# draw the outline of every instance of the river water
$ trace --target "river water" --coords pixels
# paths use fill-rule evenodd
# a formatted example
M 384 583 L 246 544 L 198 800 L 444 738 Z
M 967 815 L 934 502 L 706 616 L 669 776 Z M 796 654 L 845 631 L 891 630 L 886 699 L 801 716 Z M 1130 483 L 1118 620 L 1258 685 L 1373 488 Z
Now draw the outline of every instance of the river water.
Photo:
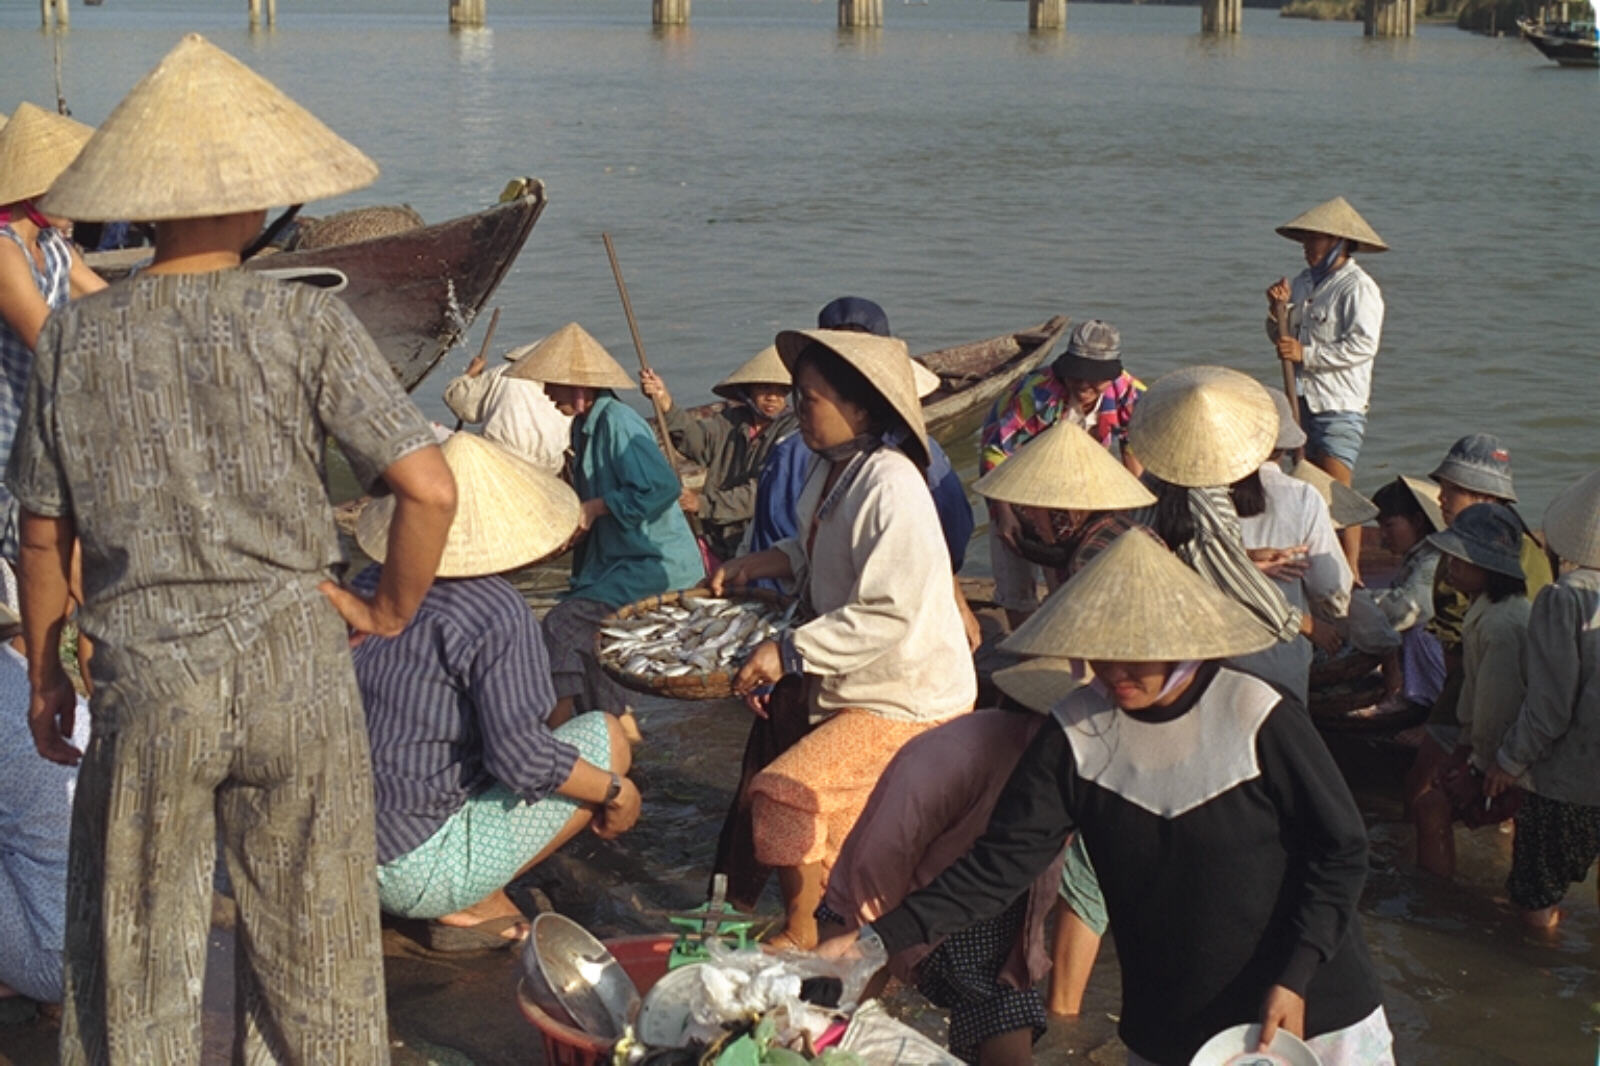
M 282 0 L 276 32 L 248 34 L 243 0 L 110 0 L 101 8 L 76 7 L 62 50 L 65 90 L 77 117 L 95 123 L 185 30 L 198 29 L 269 77 L 381 163 L 377 185 L 318 209 L 406 201 L 434 221 L 488 204 L 509 177 L 529 173 L 547 181 L 552 203 L 493 303 L 504 308 L 497 348 L 523 342 L 578 319 L 627 364 L 631 347 L 599 237 L 613 233 L 651 357 L 682 399 L 697 401 L 720 375 L 842 292 L 873 296 L 916 350 L 976 339 L 1064 313 L 1119 323 L 1129 366 L 1148 380 L 1184 363 L 1223 362 L 1273 382 L 1277 369 L 1261 329 L 1264 287 L 1303 264 L 1273 226 L 1335 193 L 1349 197 L 1395 250 L 1365 259 L 1389 304 L 1370 427 L 1356 483 L 1369 490 L 1398 472 L 1425 473 L 1458 435 L 1490 429 L 1510 446 L 1524 509 L 1534 523 L 1555 491 L 1600 464 L 1592 235 L 1600 221 L 1600 78 L 1554 67 L 1525 44 L 1423 25 L 1412 40 L 1363 40 L 1358 26 L 1289 21 L 1249 8 L 1237 40 L 1202 38 L 1196 7 L 1071 5 L 1066 34 L 1028 35 L 1023 4 L 950 0 L 886 5 L 882 31 L 839 33 L 832 4 L 799 0 L 698 0 L 691 28 L 652 31 L 647 0 L 491 0 L 488 30 L 449 33 L 444 0 Z M 1593 878 L 1568 897 L 1575 913 L 1554 945 L 1522 938 L 1501 901 L 1506 838 L 1490 830 L 1463 836 L 1463 878 L 1454 889 L 1422 883 L 1404 861 L 1408 831 L 1396 823 L 1392 755 L 1355 760 L 1374 776 L 1359 789 L 1374 826 L 1373 877 L 1364 912 L 1407 1063 L 1593 1062 L 1597 919 Z M 672 758 L 643 758 L 661 785 L 640 832 L 614 850 L 614 890 L 629 899 L 628 848 L 643 847 L 649 875 L 684 892 L 698 883 L 740 726 L 661 715 L 653 732 Z M 0 109 L 53 96 L 52 49 L 32 0 L 0 0 Z M 415 394 L 430 415 L 446 417 L 438 394 L 476 346 L 482 327 Z M 951 449 L 971 475 L 971 444 Z

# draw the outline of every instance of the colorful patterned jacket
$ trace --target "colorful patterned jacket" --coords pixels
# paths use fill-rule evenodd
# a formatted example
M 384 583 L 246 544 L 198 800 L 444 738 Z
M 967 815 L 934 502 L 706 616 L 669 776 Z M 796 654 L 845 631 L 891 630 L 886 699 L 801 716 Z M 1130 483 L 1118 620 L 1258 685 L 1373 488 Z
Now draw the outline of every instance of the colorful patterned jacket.
M 997 466 L 1028 441 L 1054 424 L 1061 416 L 1070 400 L 1062 381 L 1047 366 L 1028 375 L 1014 391 L 998 400 L 983 424 L 981 439 L 980 472 L 985 473 Z M 1139 396 L 1145 389 L 1144 384 L 1125 371 L 1104 390 L 1090 431 L 1097 441 L 1109 447 L 1114 443 L 1120 448 L 1125 442 L 1127 428 Z

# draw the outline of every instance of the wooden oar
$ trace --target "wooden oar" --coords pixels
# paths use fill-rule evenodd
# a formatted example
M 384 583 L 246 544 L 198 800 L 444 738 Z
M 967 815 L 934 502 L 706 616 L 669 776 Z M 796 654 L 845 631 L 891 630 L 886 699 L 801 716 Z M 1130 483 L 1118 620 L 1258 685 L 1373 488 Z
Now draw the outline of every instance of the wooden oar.
M 500 307 L 495 307 L 492 313 L 491 320 L 485 334 L 478 354 L 476 359 L 485 359 L 497 327 L 501 312 Z M 459 416 L 454 427 L 458 432 L 463 426 L 463 420 Z
M 1288 360 L 1280 357 L 1283 379 L 1283 386 L 1293 418 L 1298 427 L 1301 423 L 1297 390 L 1295 364 Z M 1280 338 L 1289 336 L 1288 306 L 1286 302 L 1279 306 L 1277 312 L 1277 331 Z M 1296 462 L 1304 461 L 1305 451 L 1303 446 L 1295 450 Z

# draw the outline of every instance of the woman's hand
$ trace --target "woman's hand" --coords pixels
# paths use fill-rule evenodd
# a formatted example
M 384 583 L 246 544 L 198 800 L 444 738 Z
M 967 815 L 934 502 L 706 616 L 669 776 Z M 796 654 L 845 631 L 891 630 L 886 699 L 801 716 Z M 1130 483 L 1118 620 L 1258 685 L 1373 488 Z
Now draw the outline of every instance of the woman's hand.
M 1287 548 L 1271 548 L 1251 549 L 1246 553 L 1259 571 L 1276 580 L 1295 581 L 1303 577 L 1309 569 L 1309 545 L 1300 545 Z
M 1281 278 L 1266 290 L 1266 296 L 1271 307 L 1275 308 L 1279 305 L 1285 304 L 1291 299 L 1291 288 L 1287 278 Z
M 663 412 L 671 410 L 673 400 L 663 380 L 652 369 L 641 369 L 640 376 L 640 382 L 641 390 L 645 396 L 655 401 L 659 401 L 660 407 Z
M 737 557 L 721 565 L 709 578 L 708 587 L 713 596 L 722 596 L 727 589 L 741 589 L 753 580 L 769 578 L 787 580 L 792 579 L 794 575 L 787 556 L 780 549 L 771 548 L 751 554 Z
M 57 671 L 49 682 L 34 685 L 31 691 L 28 712 L 29 725 L 38 753 L 49 761 L 68 766 L 78 765 L 83 753 L 71 743 L 77 710 L 76 694 L 69 679 L 63 671 Z
M 751 654 L 736 676 L 733 685 L 734 693 L 746 697 L 746 705 L 759 717 L 766 718 L 766 693 L 758 699 L 751 699 L 759 688 L 776 684 L 783 676 L 782 658 L 776 641 L 767 640 L 758 645 Z
M 636 785 L 627 777 L 623 777 L 621 790 L 611 802 L 600 807 L 591 825 L 595 834 L 603 839 L 614 839 L 632 828 L 638 819 L 642 805 L 642 797 Z
M 599 497 L 583 501 L 580 508 L 579 525 L 579 532 L 588 532 L 599 518 L 609 513 L 609 509 L 604 499 Z
M 1004 502 L 994 502 L 992 512 L 996 535 L 1008 546 L 1016 552 L 1021 525 L 1018 517 L 1012 507 Z
M 1493 799 L 1517 784 L 1517 778 L 1502 768 L 1497 761 L 1493 761 L 1484 776 L 1482 787 L 1486 799 Z
M 1274 985 L 1269 991 L 1263 1005 L 1261 1017 L 1262 1028 L 1258 1051 L 1266 1052 L 1281 1027 L 1297 1037 L 1303 1037 L 1305 1025 L 1305 999 L 1282 985 Z
M 818 957 L 835 960 L 861 957 L 861 952 L 857 950 L 858 934 L 854 929 L 848 932 L 823 941 L 812 952 Z
M 1290 336 L 1278 337 L 1276 342 L 1277 352 L 1280 359 L 1290 363 L 1298 364 L 1303 362 L 1303 346 L 1297 338 Z

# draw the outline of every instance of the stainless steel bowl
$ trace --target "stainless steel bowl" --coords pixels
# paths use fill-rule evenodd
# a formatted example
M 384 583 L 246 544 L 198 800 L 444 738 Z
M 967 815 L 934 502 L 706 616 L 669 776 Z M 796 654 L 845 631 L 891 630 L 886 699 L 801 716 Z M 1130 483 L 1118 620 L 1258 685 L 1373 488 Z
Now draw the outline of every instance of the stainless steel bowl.
M 577 923 L 558 913 L 543 913 L 534 919 L 521 964 L 527 996 L 550 1016 L 598 1038 L 613 1039 L 621 1036 L 640 1008 L 640 995 L 633 981 L 604 945 Z

